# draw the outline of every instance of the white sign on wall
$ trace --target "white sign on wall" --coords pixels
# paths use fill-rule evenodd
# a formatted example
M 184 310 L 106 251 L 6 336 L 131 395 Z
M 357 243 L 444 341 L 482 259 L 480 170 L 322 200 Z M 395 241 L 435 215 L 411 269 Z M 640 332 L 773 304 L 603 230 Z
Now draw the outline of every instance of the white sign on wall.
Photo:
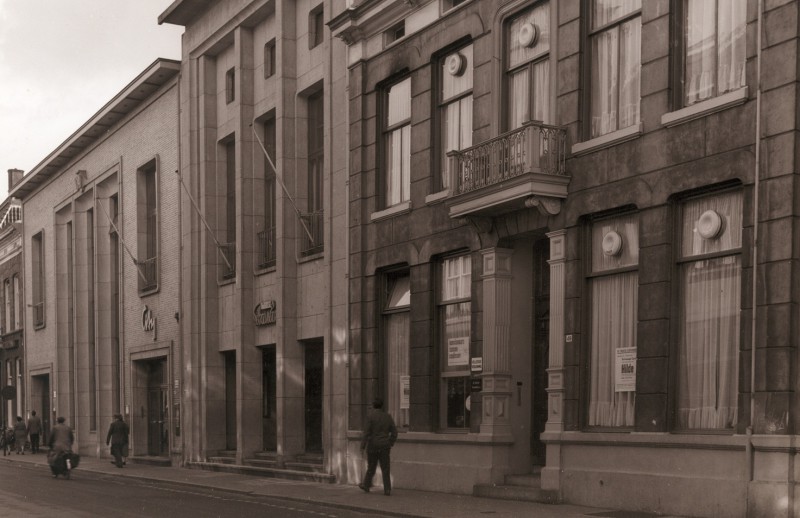
M 629 348 L 617 348 L 615 358 L 615 392 L 628 392 L 635 391 L 636 385 L 636 347 Z
M 400 409 L 410 409 L 410 376 L 406 375 L 404 376 L 400 376 Z
M 469 366 L 469 337 L 460 337 L 458 338 L 452 338 L 448 339 L 448 366 L 452 367 L 455 366 Z

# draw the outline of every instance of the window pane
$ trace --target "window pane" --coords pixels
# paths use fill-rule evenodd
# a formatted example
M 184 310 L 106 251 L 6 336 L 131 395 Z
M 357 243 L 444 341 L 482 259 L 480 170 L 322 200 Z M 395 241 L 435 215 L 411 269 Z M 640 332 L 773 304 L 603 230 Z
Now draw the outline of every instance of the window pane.
M 401 201 L 405 202 L 410 199 L 410 171 L 411 153 L 410 146 L 411 142 L 410 135 L 411 128 L 410 125 L 405 125 L 400 130 L 402 142 L 401 173 Z
M 548 3 L 543 3 L 535 8 L 525 12 L 515 18 L 509 25 L 506 37 L 508 52 L 508 68 L 510 69 L 549 52 L 550 26 L 550 11 Z M 524 46 L 520 39 L 520 35 L 523 30 L 523 25 L 532 24 L 536 27 L 537 35 L 535 42 L 532 46 Z
M 464 428 L 469 426 L 469 412 L 466 408 L 466 400 L 469 395 L 469 377 L 446 378 L 446 404 L 447 408 L 446 421 L 447 428 Z
M 445 190 L 449 185 L 449 160 L 446 153 L 453 150 L 462 150 L 471 146 L 472 136 L 472 97 L 468 96 L 445 106 L 442 110 L 441 131 L 442 154 L 441 159 L 441 187 Z
M 388 97 L 387 128 L 411 118 L 411 80 L 408 78 L 394 85 L 389 90 Z
M 549 60 L 543 60 L 533 65 L 533 120 L 541 121 L 545 123 L 550 123 L 550 109 L 549 94 L 550 90 L 549 65 Z
M 386 168 L 387 174 L 386 178 L 387 192 L 387 207 L 402 202 L 401 183 L 402 151 L 402 132 L 398 129 L 388 134 L 386 140 Z
M 737 192 L 732 192 L 719 195 L 712 198 L 704 198 L 687 201 L 683 207 L 682 230 L 682 256 L 684 257 L 741 248 L 742 211 L 742 201 L 741 194 Z M 713 211 L 719 218 L 719 232 L 716 237 L 704 238 L 698 228 L 702 215 L 708 211 Z
M 618 28 L 614 27 L 595 36 L 592 40 L 592 71 L 591 134 L 592 138 L 617 130 L 617 123 L 618 101 L 617 95 L 618 91 L 619 64 L 618 57 L 619 35 Z
M 641 8 L 641 0 L 594 0 L 592 12 L 592 30 L 604 26 L 629 14 Z
M 687 429 L 731 429 L 737 424 L 738 363 L 740 324 L 740 299 L 741 269 L 739 256 L 730 256 L 695 262 L 683 265 L 681 270 L 683 290 L 682 297 L 682 320 L 679 359 L 678 413 L 679 427 Z
M 714 93 L 713 88 L 716 66 L 715 34 L 716 16 L 716 2 L 708 0 L 687 0 L 686 7 L 686 68 L 685 73 L 686 105 L 712 97 Z
M 508 117 L 509 130 L 518 128 L 531 119 L 529 110 L 530 94 L 529 69 L 526 67 L 514 73 L 509 76 Z
M 440 296 L 442 302 L 467 298 L 470 296 L 471 280 L 471 257 L 468 255 L 448 258 L 442 262 L 442 286 Z
M 596 222 L 592 228 L 592 272 L 598 272 L 630 266 L 638 264 L 639 252 L 638 240 L 639 238 L 638 217 L 634 214 Z M 610 254 L 604 253 L 603 242 L 611 232 L 616 232 L 621 239 L 621 248 L 617 254 Z
M 718 95 L 745 85 L 746 39 L 746 1 L 724 1 L 719 2 L 718 21 L 719 32 L 718 37 Z
M 470 90 L 473 88 L 473 49 L 471 45 L 458 50 L 455 54 L 460 54 L 465 61 L 463 72 L 459 75 L 454 75 L 448 72 L 449 56 L 442 60 L 442 69 L 441 73 L 442 81 L 442 101 L 445 102 L 452 98 Z
M 405 312 L 388 315 L 385 320 L 386 330 L 387 370 L 387 410 L 393 416 L 397 426 L 407 426 L 409 422 L 408 417 L 409 411 L 406 405 L 402 404 L 403 391 L 408 381 L 409 372 L 410 322 L 410 312 Z
M 410 278 L 407 274 L 402 276 L 390 277 L 388 280 L 388 293 L 386 309 L 394 309 L 410 305 Z
M 619 121 L 617 129 L 622 129 L 639 123 L 641 52 L 641 18 L 638 17 L 620 26 L 620 55 L 619 59 L 620 79 L 619 106 Z

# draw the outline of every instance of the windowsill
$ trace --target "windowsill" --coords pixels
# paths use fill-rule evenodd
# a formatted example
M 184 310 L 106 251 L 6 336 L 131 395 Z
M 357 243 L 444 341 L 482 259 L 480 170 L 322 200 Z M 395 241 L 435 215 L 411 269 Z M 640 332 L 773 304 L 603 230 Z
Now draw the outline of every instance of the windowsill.
M 746 86 L 739 89 L 708 100 L 702 101 L 687 107 L 662 115 L 661 120 L 661 124 L 666 127 L 671 127 L 735 106 L 745 103 L 748 98 L 748 90 Z
M 410 201 L 406 201 L 390 207 L 380 211 L 373 212 L 370 216 L 370 221 L 374 222 L 398 215 L 399 214 L 405 213 L 410 211 L 411 207 Z
M 277 268 L 275 264 L 272 264 L 272 265 L 261 268 L 257 267 L 255 272 L 254 273 L 256 276 L 270 273 L 275 272 Z
M 642 134 L 643 125 L 640 121 L 639 123 L 586 141 L 574 144 L 571 149 L 571 153 L 575 156 L 578 156 L 599 150 L 627 141 L 637 138 Z
M 227 278 L 222 278 L 218 279 L 218 286 L 222 286 L 231 284 L 235 284 L 236 280 L 236 276 L 234 274 L 234 276 Z
M 298 264 L 301 264 L 314 261 L 320 259 L 324 257 L 324 251 L 323 251 L 315 253 L 304 256 L 302 256 L 298 258 Z
M 138 294 L 140 298 L 145 298 L 151 295 L 157 294 L 160 290 L 159 287 L 154 287 L 156 288 L 152 288 L 145 290 L 140 290 Z
M 429 194 L 425 198 L 425 204 L 433 204 L 441 201 L 445 199 L 449 196 L 449 188 L 441 191 Z
M 40 323 L 42 324 L 35 324 L 33 325 L 33 329 L 36 331 L 43 329 L 47 326 L 46 325 L 45 323 Z

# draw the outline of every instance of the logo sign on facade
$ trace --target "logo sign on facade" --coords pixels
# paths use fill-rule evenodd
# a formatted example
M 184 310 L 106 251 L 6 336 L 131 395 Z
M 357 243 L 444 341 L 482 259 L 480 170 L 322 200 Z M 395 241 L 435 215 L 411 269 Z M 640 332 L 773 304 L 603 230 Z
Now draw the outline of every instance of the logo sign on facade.
M 635 391 L 636 385 L 636 347 L 628 348 L 617 348 L 615 358 L 615 392 L 628 392 Z
M 154 341 L 156 338 L 156 319 L 151 310 L 146 304 L 142 311 L 141 319 L 141 323 L 143 331 L 148 332 L 152 332 Z
M 258 326 L 271 325 L 276 323 L 276 300 L 270 300 L 268 301 L 263 301 L 257 304 L 254 309 L 254 323 Z

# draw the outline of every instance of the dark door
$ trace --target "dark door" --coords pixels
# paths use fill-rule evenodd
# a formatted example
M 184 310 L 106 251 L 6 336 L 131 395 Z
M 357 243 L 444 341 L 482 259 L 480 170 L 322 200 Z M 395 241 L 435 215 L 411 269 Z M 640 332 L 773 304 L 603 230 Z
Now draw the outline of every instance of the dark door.
M 275 451 L 277 448 L 277 429 L 276 406 L 276 359 L 274 346 L 268 346 L 262 349 L 262 425 L 263 449 L 266 451 Z
M 225 371 L 225 408 L 226 430 L 226 450 L 237 450 L 236 393 L 236 361 L 235 352 L 224 353 Z
M 46 444 L 49 440 L 49 434 L 51 422 L 50 386 L 49 375 L 40 376 L 42 388 L 40 404 L 41 406 L 40 416 L 42 421 L 42 433 L 40 439 L 40 444 Z
M 168 387 L 165 381 L 166 360 L 156 360 L 148 363 L 147 413 L 148 427 L 148 443 L 147 447 L 148 455 L 157 456 L 163 456 L 168 455 L 169 448 L 168 429 L 167 423 L 168 419 Z
M 533 324 L 534 348 L 532 356 L 532 373 L 533 373 L 531 457 L 533 465 L 545 465 L 545 446 L 541 439 L 541 435 L 544 431 L 548 415 L 547 386 L 548 382 L 546 370 L 549 362 L 549 318 L 550 274 L 548 261 L 549 255 L 549 242 L 546 238 L 535 242 L 533 256 L 534 290 L 534 313 Z
M 322 408 L 324 359 L 322 342 L 308 342 L 305 346 L 305 438 L 306 452 L 322 452 Z

